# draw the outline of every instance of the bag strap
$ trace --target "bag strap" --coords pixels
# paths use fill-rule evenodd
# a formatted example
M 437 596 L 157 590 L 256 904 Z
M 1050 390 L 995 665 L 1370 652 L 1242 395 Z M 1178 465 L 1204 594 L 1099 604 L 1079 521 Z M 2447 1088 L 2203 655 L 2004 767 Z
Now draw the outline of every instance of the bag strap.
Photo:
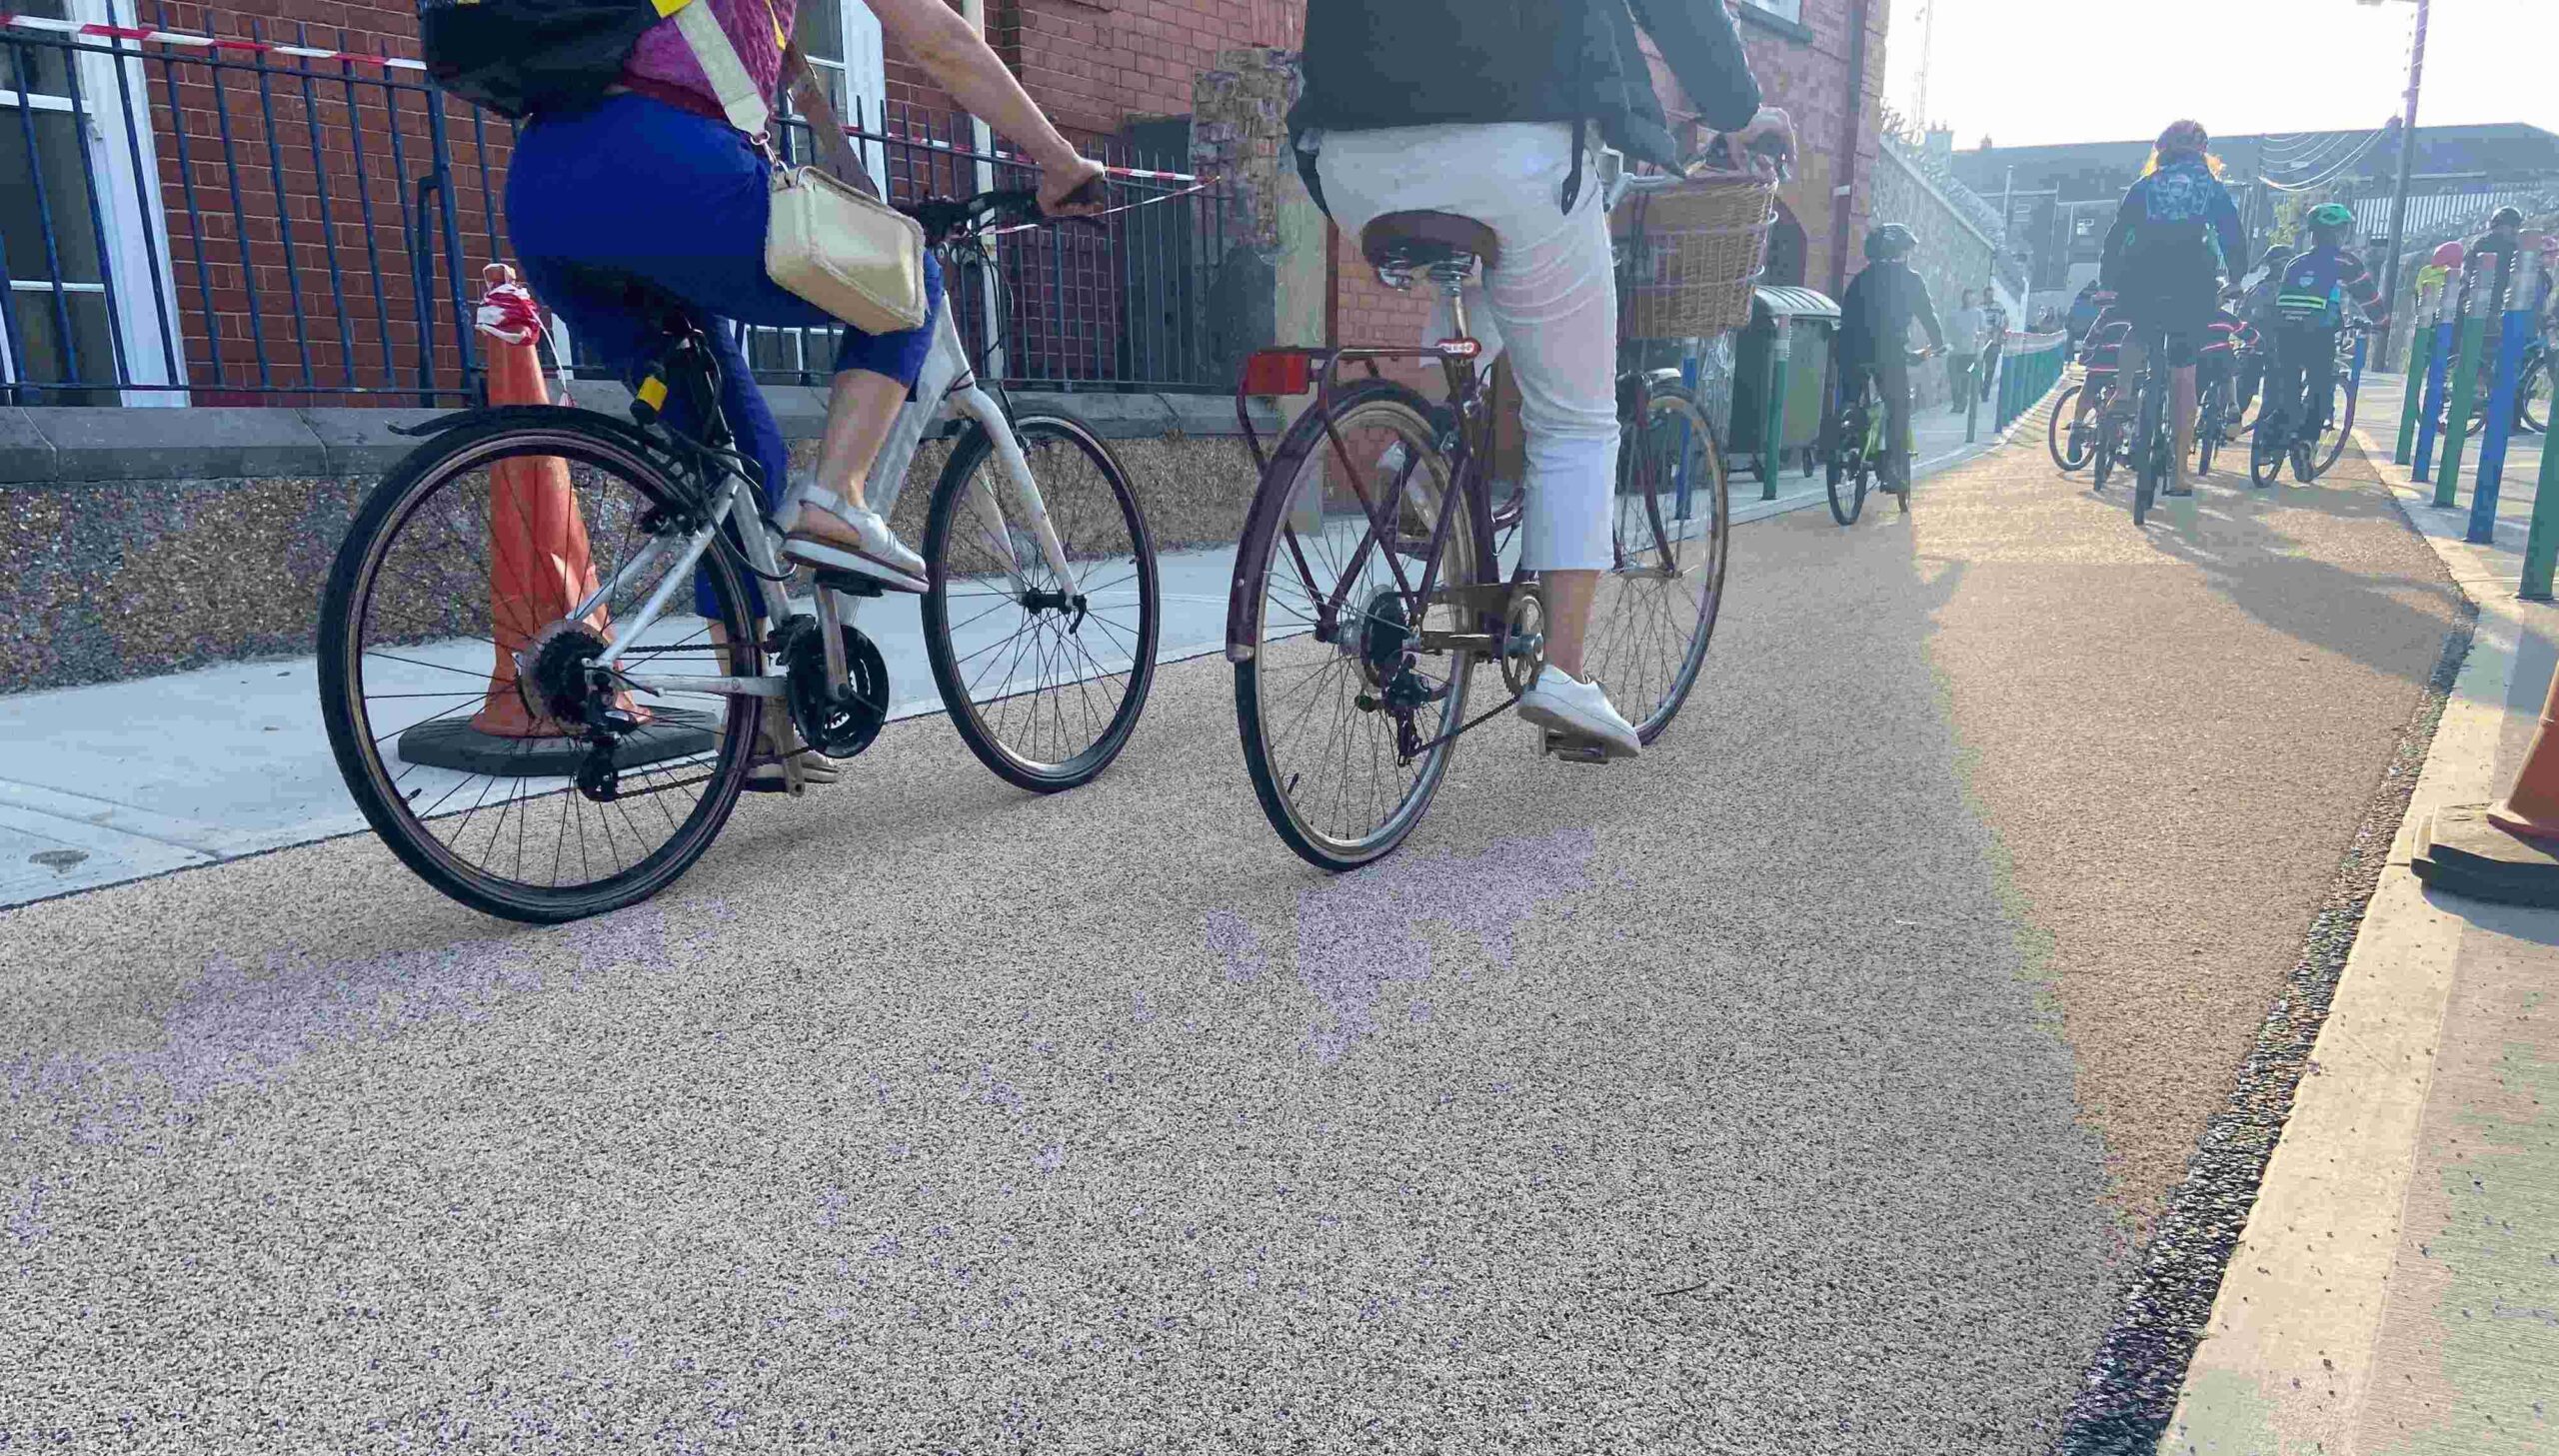
M 685 0 L 672 16 L 700 65 L 732 126 L 765 147 L 774 112 L 706 0 Z M 795 40 L 788 35 L 771 0 L 763 0 L 783 60 L 783 82 L 795 88 L 800 110 L 811 125 L 825 169 L 867 196 L 878 198 L 878 190 L 855 152 L 820 79 Z

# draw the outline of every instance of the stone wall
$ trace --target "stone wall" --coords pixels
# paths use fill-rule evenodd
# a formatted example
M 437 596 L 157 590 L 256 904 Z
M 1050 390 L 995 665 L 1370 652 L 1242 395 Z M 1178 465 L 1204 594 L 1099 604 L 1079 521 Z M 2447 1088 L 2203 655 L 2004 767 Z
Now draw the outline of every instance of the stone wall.
M 230 661 L 311 653 L 320 597 L 344 534 L 369 490 L 416 442 L 389 432 L 425 411 L 268 409 L 161 411 L 0 409 L 0 580 L 10 584 L 0 616 L 0 695 L 135 678 Z M 1257 477 L 1227 399 L 1177 395 L 1015 395 L 1016 410 L 1074 414 L 1114 444 L 1161 552 L 1236 541 Z M 892 520 L 915 545 L 950 447 L 928 442 L 898 493 Z M 768 389 L 800 465 L 813 458 L 824 406 L 818 390 Z M 609 390 L 581 383 L 581 404 L 607 406 Z M 1280 426 L 1275 411 L 1256 412 L 1266 439 Z
M 1967 216 L 1964 208 L 1922 170 L 1889 145 L 1880 149 L 1874 179 L 1874 219 L 1877 223 L 1897 221 L 1909 226 L 1919 241 L 1910 262 L 1925 281 L 1941 322 L 1949 318 L 1965 290 L 1985 291 L 1995 251 L 1994 241 Z M 1946 405 L 1950 395 L 1942 367 L 1932 366 L 1914 373 L 1914 395 L 1920 404 Z M 2025 321 L 2011 319 L 2012 327 Z

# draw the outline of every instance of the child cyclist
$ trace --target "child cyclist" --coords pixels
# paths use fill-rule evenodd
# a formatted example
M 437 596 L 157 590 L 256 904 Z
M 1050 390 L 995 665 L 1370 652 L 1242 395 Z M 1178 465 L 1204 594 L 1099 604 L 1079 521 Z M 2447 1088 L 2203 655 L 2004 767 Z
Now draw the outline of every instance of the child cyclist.
M 1911 404 L 1907 334 L 1913 320 L 1921 324 L 1932 346 L 1920 359 L 1946 351 L 1947 342 L 1922 280 L 1903 260 L 1916 244 L 1915 235 L 1904 225 L 1889 222 L 1871 229 L 1863 245 L 1868 264 L 1851 282 L 1842 301 L 1842 323 L 1837 344 L 1839 402 L 1855 400 L 1871 375 L 1883 402 L 1888 447 L 1881 475 L 1885 490 L 1905 495 L 1909 486 Z
M 2312 453 L 2325 426 L 2334 386 L 2337 336 L 2345 321 L 2344 305 L 2349 296 L 2375 327 L 2387 326 L 2388 313 L 2375 280 L 2357 255 L 2342 245 L 2353 229 L 2353 213 L 2341 204 L 2329 203 L 2314 210 L 2307 221 L 2312 245 L 2285 266 L 2275 292 L 2272 355 L 2259 434 L 2288 444 L 2295 478 L 2306 485 L 2312 478 Z
M 2074 454 L 2088 448 L 2091 415 L 2101 404 L 2113 397 L 2119 375 L 2121 350 L 2133 327 L 2114 307 L 2116 300 L 2114 293 L 2099 288 L 2089 299 L 2096 311 L 2081 341 L 2080 361 L 2087 377 L 2079 393 L 2071 430 Z

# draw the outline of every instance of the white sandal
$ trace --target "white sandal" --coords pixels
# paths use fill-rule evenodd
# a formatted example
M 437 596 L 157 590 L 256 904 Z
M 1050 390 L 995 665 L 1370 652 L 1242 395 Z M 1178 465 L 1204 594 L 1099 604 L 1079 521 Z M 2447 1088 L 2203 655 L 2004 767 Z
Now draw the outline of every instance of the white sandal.
M 921 594 L 929 591 L 926 562 L 899 541 L 884 519 L 874 511 L 851 505 L 840 496 L 806 481 L 792 487 L 786 498 L 778 521 L 787 535 L 784 556 L 821 569 L 854 573 L 897 591 Z M 801 527 L 812 512 L 822 513 L 855 532 L 860 545 L 801 533 Z

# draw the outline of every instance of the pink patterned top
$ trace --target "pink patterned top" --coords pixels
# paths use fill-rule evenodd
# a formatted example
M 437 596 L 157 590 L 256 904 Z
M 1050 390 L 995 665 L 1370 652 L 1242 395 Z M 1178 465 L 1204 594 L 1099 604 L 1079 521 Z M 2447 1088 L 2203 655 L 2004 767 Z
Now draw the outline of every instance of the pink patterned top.
M 692 109 L 712 118 L 722 115 L 718 97 L 674 20 L 667 18 L 645 31 L 629 56 L 622 76 L 631 89 L 672 101 L 671 91 L 704 103 Z M 746 70 L 769 101 L 773 95 L 783 67 L 781 51 L 775 40 L 775 21 L 788 35 L 794 22 L 797 0 L 707 0 L 713 13 L 737 49 Z

